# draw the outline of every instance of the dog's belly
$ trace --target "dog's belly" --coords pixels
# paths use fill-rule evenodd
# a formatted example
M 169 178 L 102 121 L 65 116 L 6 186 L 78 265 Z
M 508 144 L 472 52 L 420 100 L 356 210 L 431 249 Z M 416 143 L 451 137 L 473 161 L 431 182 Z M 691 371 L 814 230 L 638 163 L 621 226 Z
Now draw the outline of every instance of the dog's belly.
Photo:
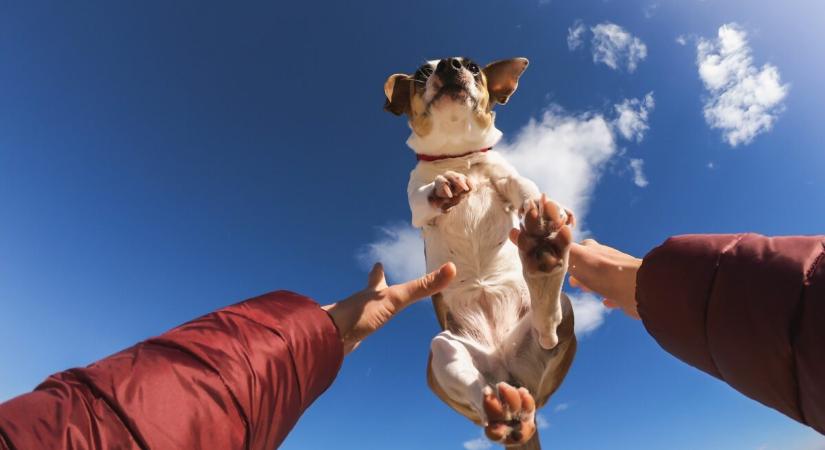
M 447 326 L 451 331 L 469 336 L 478 342 L 495 346 L 504 340 L 518 321 L 529 309 L 529 295 L 523 278 L 521 263 L 516 246 L 509 241 L 508 235 L 514 224 L 515 216 L 487 178 L 475 178 L 470 174 L 476 188 L 461 203 L 423 229 L 428 270 L 433 270 L 449 260 L 457 266 L 457 276 L 449 287 L 442 292 L 442 297 L 450 316 Z

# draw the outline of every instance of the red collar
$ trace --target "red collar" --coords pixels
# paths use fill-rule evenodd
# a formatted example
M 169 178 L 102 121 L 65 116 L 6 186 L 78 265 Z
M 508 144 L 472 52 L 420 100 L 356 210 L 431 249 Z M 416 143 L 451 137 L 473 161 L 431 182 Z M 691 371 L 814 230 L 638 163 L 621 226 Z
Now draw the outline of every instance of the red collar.
M 417 160 L 420 161 L 425 161 L 429 162 L 443 160 L 445 159 L 458 158 L 470 155 L 474 153 L 481 153 L 486 152 L 492 149 L 492 147 L 488 147 L 483 149 L 471 151 L 462 154 L 454 155 L 434 155 L 416 154 Z

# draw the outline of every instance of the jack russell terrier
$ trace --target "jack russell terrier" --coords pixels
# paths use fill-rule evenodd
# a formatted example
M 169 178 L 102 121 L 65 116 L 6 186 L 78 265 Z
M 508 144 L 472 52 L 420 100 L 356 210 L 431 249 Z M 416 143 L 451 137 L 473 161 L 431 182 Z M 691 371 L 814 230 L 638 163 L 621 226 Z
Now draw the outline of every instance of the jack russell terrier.
M 412 132 L 406 144 L 415 151 L 419 162 L 411 174 L 408 190 L 413 225 L 422 229 L 428 271 L 452 260 L 457 269 L 457 278 L 432 301 L 442 330 L 432 341 L 427 380 L 432 390 L 449 406 L 484 428 L 487 437 L 506 446 L 523 450 L 540 448 L 535 421 L 536 408 L 543 406 L 565 378 L 576 352 L 572 306 L 561 290 L 567 268 L 573 215 L 540 193 L 535 183 L 519 175 L 502 155 L 491 149 L 503 135 L 494 125 L 494 104 L 505 104 L 516 89 L 519 79 L 529 62 L 524 58 L 497 61 L 482 68 L 470 59 L 457 57 L 426 62 L 412 75 L 395 73 L 385 82 L 386 110 L 397 115 L 407 114 Z

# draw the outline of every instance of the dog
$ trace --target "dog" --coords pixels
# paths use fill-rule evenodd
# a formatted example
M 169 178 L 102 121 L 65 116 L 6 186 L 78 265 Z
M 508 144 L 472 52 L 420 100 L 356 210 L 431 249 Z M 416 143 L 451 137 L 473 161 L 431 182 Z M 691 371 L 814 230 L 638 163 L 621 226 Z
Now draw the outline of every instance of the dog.
M 483 68 L 468 58 L 456 57 L 426 62 L 412 74 L 392 74 L 385 82 L 385 109 L 396 115 L 406 115 L 412 132 L 406 144 L 417 154 L 418 163 L 410 177 L 408 193 L 413 225 L 422 230 L 428 271 L 451 260 L 457 267 L 457 278 L 432 301 L 442 331 L 432 340 L 427 372 L 428 386 L 449 406 L 485 429 L 486 437 L 505 446 L 523 450 L 540 448 L 535 419 L 537 408 L 543 406 L 565 378 L 577 350 L 573 327 L 574 319 L 570 301 L 561 290 L 567 269 L 573 214 L 545 197 L 532 181 L 520 176 L 501 154 L 492 149 L 503 135 L 495 126 L 493 106 L 507 103 L 529 61 L 523 57 L 493 62 Z

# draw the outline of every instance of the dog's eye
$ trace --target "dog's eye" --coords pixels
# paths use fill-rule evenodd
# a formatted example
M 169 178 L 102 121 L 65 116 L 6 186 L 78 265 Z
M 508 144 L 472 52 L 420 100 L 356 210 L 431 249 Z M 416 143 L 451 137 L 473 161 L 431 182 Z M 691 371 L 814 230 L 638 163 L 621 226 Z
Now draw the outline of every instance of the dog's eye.
M 469 63 L 467 67 L 470 72 L 474 75 L 478 75 L 480 71 L 479 66 L 474 63 Z
M 421 81 L 426 81 L 433 72 L 432 66 L 428 65 L 423 65 L 416 70 L 414 77 L 415 79 Z

